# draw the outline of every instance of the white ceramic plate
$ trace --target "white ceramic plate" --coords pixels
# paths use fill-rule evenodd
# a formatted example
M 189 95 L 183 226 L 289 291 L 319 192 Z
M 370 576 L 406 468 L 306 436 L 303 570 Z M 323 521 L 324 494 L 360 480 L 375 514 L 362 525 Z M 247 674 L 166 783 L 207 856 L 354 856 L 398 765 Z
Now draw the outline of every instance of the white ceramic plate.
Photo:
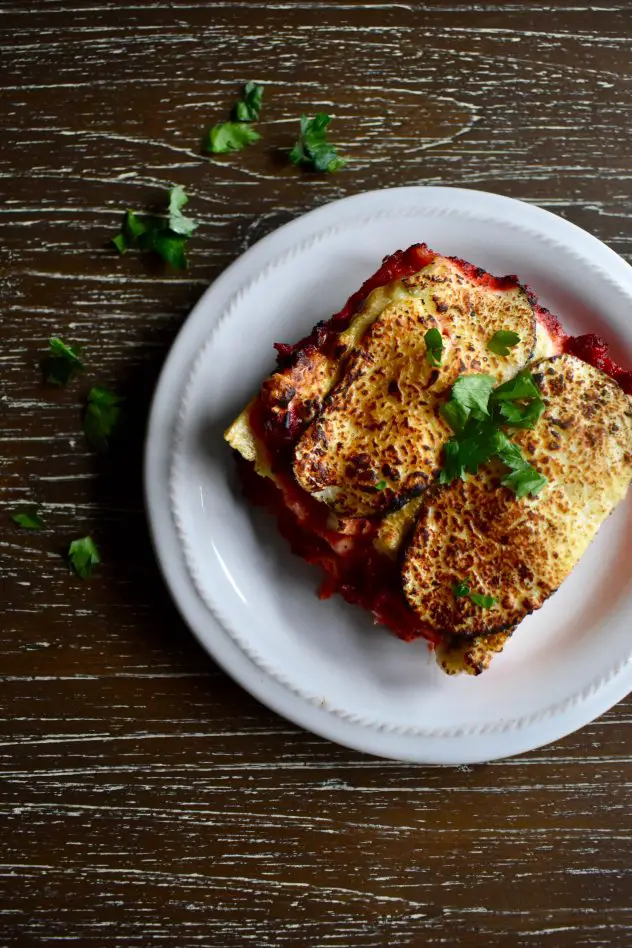
M 317 209 L 260 241 L 225 271 L 199 302 L 182 330 L 165 365 L 152 408 L 146 455 L 146 494 L 154 542 L 166 580 L 185 619 L 210 654 L 251 693 L 284 716 L 317 733 L 365 752 L 412 761 L 455 764 L 487 760 L 530 750 L 583 726 L 632 690 L 632 504 L 629 498 L 609 519 L 580 565 L 538 613 L 526 619 L 487 673 L 477 678 L 445 676 L 435 665 L 423 641 L 405 645 L 337 596 L 323 603 L 315 597 L 320 574 L 290 553 L 269 515 L 252 510 L 240 496 L 231 453 L 221 438 L 225 426 L 249 399 L 274 364 L 273 341 L 296 341 L 318 320 L 336 311 L 388 253 L 421 240 L 444 254 L 460 256 L 496 274 L 517 273 L 573 333 L 595 331 L 605 336 L 623 364 L 632 365 L 632 268 L 597 239 L 542 209 L 493 194 L 452 188 L 411 187 L 360 194 Z

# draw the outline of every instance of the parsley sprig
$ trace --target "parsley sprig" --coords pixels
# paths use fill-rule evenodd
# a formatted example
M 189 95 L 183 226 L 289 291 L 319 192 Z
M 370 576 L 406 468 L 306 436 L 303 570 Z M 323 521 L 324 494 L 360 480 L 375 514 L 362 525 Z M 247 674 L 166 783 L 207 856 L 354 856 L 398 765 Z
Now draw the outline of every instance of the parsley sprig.
M 14 523 L 24 529 L 33 530 L 45 529 L 45 525 L 39 514 L 38 506 L 33 504 L 20 507 L 11 513 L 11 518 Z
M 88 578 L 92 575 L 93 567 L 101 563 L 100 555 L 97 547 L 93 539 L 89 535 L 82 538 L 72 541 L 69 546 L 68 555 L 69 562 L 76 573 L 83 579 Z
M 325 113 L 317 113 L 312 120 L 304 114 L 300 119 L 300 134 L 289 155 L 290 163 L 320 172 L 334 173 L 346 164 L 346 160 L 338 155 L 335 147 L 327 141 L 327 129 L 333 118 Z
M 455 598 L 461 598 L 465 597 L 469 598 L 471 602 L 480 607 L 486 609 L 491 608 L 498 602 L 494 597 L 471 591 L 470 585 L 473 581 L 470 579 L 465 579 L 457 582 L 452 588 L 453 594 Z
M 48 354 L 43 358 L 42 369 L 45 381 L 50 384 L 61 387 L 67 384 L 74 375 L 84 370 L 85 366 L 80 357 L 81 350 L 79 346 L 71 346 L 58 337 L 50 337 Z
M 84 432 L 91 446 L 98 452 L 103 453 L 107 451 L 114 432 L 120 421 L 122 408 L 121 407 L 124 399 L 105 387 L 92 387 L 88 395 L 88 399 L 84 415 Z
M 249 81 L 244 86 L 241 97 L 236 104 L 234 110 L 234 117 L 237 122 L 246 123 L 258 120 L 260 114 L 264 89 L 262 85 Z
M 181 209 L 189 202 L 182 186 L 177 186 L 169 190 L 167 213 L 165 217 L 147 216 L 141 217 L 131 209 L 126 211 L 120 233 L 112 238 L 112 242 L 122 256 L 132 248 L 155 253 L 176 269 L 183 270 L 187 269 L 188 264 L 185 251 L 186 242 L 196 229 L 198 224 L 183 214 Z
M 492 335 L 487 344 L 487 349 L 500 356 L 506 357 L 510 354 L 510 350 L 520 342 L 520 337 L 516 332 L 508 330 L 498 330 Z
M 454 436 L 444 445 L 444 462 L 439 479 L 441 484 L 449 484 L 457 478 L 463 479 L 466 473 L 475 474 L 482 465 L 497 457 L 510 469 L 501 480 L 501 484 L 514 492 L 518 500 L 528 495 L 536 496 L 547 483 L 547 479 L 525 460 L 519 447 L 508 438 L 501 427 L 532 428 L 544 410 L 544 402 L 530 372 L 524 372 L 494 390 L 494 378 L 486 375 L 461 376 L 453 385 L 450 400 L 442 406 L 441 413 L 454 432 Z
M 204 147 L 205 152 L 215 154 L 224 154 L 242 150 L 260 139 L 261 135 L 248 123 L 236 121 L 238 122 L 226 122 L 217 124 L 209 130 Z
M 431 328 L 424 334 L 424 341 L 427 347 L 426 358 L 429 364 L 434 367 L 439 367 L 442 361 L 443 347 L 443 338 L 439 329 L 435 328 Z
M 207 133 L 203 146 L 203 150 L 212 154 L 226 154 L 231 152 L 240 151 L 260 140 L 261 136 L 252 126 L 252 122 L 258 120 L 261 110 L 263 94 L 263 86 L 254 82 L 247 82 L 243 88 L 242 95 L 233 109 L 233 120 L 216 124 Z

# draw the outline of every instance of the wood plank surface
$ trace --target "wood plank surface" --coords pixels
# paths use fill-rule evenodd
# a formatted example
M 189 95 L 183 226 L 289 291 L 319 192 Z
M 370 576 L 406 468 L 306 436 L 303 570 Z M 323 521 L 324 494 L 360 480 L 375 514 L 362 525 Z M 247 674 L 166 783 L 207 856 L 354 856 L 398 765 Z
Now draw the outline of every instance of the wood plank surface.
M 375 760 L 306 734 L 265 709 L 222 674 L 196 645 L 167 598 L 149 546 L 140 483 L 142 433 L 153 385 L 174 335 L 204 288 L 245 248 L 286 221 L 331 199 L 377 187 L 415 183 L 475 186 L 535 202 L 590 230 L 629 260 L 632 256 L 632 5 L 628 2 L 341 2 L 195 2 L 184 0 L 2 0 L 0 11 L 2 58 L 0 409 L 0 945 L 6 948 L 64 943 L 95 946 L 359 946 L 623 946 L 632 943 L 630 787 L 632 780 L 632 705 L 628 699 L 592 725 L 558 743 L 513 760 L 474 767 L 432 768 Z M 126 207 L 146 209 L 176 183 L 185 186 L 200 227 L 190 242 L 189 272 L 163 272 L 132 254 L 120 260 L 107 245 Z M 261 144 L 231 157 L 203 158 L 199 146 L 204 129 L 226 117 L 242 82 L 253 77 L 266 84 Z M 126 393 L 134 418 L 125 448 L 102 460 L 89 451 L 81 431 L 81 400 L 96 381 Z M 301 111 L 333 114 L 332 137 L 350 162 L 337 176 L 308 175 L 286 164 Z M 60 392 L 43 385 L 38 365 L 51 333 L 84 346 L 88 372 Z M 100 546 L 104 564 L 89 583 L 72 576 L 62 555 L 70 540 L 90 531 Z M 12 525 L 8 512 L 24 501 L 40 503 L 48 528 L 32 534 Z

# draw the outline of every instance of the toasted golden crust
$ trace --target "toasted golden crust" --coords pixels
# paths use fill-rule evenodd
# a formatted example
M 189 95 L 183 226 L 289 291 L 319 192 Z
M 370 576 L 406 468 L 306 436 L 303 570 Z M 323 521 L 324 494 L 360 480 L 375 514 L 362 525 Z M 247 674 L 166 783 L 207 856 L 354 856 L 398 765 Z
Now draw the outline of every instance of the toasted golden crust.
M 491 289 L 468 278 L 458 266 L 445 258 L 437 258 L 426 268 L 404 282 L 410 294 L 388 305 L 367 328 L 345 360 L 338 382 L 325 401 L 324 408 L 300 438 L 295 448 L 294 473 L 301 487 L 328 503 L 338 514 L 358 517 L 379 513 L 428 487 L 439 470 L 442 446 L 452 433 L 438 412 L 451 385 L 461 373 L 487 373 L 499 383 L 512 376 L 527 363 L 536 343 L 536 319 L 526 293 L 515 284 L 504 290 Z M 486 347 L 495 331 L 510 328 L 518 333 L 520 341 L 505 358 L 496 355 Z M 427 358 L 426 332 L 433 327 L 442 333 L 444 349 L 440 367 L 432 367 Z
M 421 620 L 446 637 L 448 644 L 438 658 L 453 665 L 461 653 L 465 671 L 480 670 L 489 662 L 489 650 L 503 643 L 505 637 L 527 614 L 539 608 L 558 587 L 580 559 L 602 523 L 625 494 L 632 477 L 632 399 L 599 370 L 567 354 L 537 363 L 533 370 L 547 407 L 534 429 L 518 432 L 513 440 L 521 446 L 525 458 L 549 479 L 539 496 L 519 499 L 499 482 L 506 469 L 499 462 L 445 488 L 424 507 L 403 561 L 402 576 L 407 600 Z M 471 590 L 497 598 L 497 606 L 482 609 L 465 597 L 455 598 L 453 585 L 467 577 Z M 505 635 L 494 642 L 483 637 Z

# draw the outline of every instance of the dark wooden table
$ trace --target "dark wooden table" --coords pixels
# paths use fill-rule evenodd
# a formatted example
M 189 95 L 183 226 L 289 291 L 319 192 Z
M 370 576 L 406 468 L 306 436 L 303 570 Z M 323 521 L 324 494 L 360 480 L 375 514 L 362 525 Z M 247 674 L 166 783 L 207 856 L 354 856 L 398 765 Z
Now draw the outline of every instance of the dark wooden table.
M 0 945 L 217 946 L 624 946 L 632 939 L 630 796 L 632 741 L 629 700 L 578 734 L 506 763 L 442 769 L 375 760 L 304 733 L 261 706 L 221 673 L 195 643 L 167 597 L 148 542 L 140 479 L 143 427 L 154 381 L 179 326 L 205 287 L 249 245 L 287 220 L 334 198 L 376 187 L 415 183 L 464 185 L 512 195 L 544 206 L 594 233 L 629 260 L 632 253 L 632 4 L 613 1 L 595 8 L 579 0 L 498 3 L 444 2 L 124 2 L 120 0 L 5 0 L 1 3 L 3 56 L 2 213 L 0 530 L 1 626 Z M 175 183 L 185 186 L 201 228 L 191 240 L 188 273 L 164 272 L 132 254 L 120 260 L 107 245 L 125 207 L 149 208 Z M 226 117 L 241 83 L 253 77 L 267 84 L 260 145 L 228 158 L 206 160 L 198 147 L 204 128 Z M 88 450 L 81 429 L 81 400 L 96 381 L 126 393 L 132 418 L 126 449 L 103 459 Z M 335 176 L 311 176 L 286 165 L 279 150 L 292 144 L 300 111 L 333 113 L 332 135 L 350 163 Z M 50 334 L 84 345 L 87 373 L 60 391 L 43 386 L 38 366 Z M 63 556 L 69 540 L 90 532 L 100 546 L 104 565 L 85 583 L 70 573 Z M 39 503 L 48 528 L 33 534 L 11 524 L 9 511 L 27 500 Z

